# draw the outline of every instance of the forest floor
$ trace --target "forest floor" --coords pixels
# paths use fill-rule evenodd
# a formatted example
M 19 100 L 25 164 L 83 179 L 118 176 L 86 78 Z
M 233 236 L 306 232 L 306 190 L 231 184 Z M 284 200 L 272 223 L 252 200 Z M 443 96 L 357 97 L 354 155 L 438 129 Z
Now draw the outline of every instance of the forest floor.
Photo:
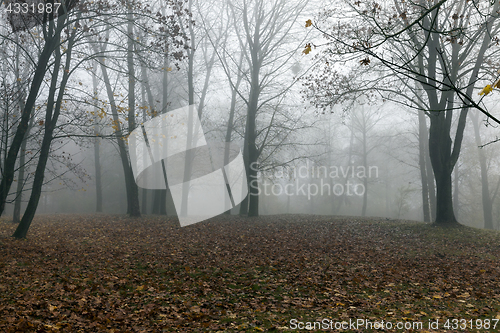
M 358 332 L 381 331 L 382 320 L 385 332 L 469 332 L 500 331 L 500 242 L 500 233 L 469 228 L 439 228 L 423 223 L 382 219 L 293 215 L 266 216 L 257 218 L 221 217 L 180 229 L 176 219 L 156 216 L 133 219 L 122 216 L 97 215 L 36 216 L 26 241 L 10 238 L 16 226 L 4 219 L 0 223 L 0 332 L 196 332 L 329 331 Z

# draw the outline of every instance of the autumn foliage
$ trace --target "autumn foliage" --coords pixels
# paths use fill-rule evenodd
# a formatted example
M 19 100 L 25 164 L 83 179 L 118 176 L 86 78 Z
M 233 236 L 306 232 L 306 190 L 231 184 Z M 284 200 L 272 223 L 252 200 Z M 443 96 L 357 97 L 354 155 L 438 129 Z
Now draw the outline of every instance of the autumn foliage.
M 499 234 L 465 227 L 443 229 L 421 223 L 369 219 L 287 215 L 246 219 L 225 216 L 180 229 L 176 220 L 159 217 L 128 218 L 121 216 L 90 215 L 86 216 L 58 215 L 37 217 L 27 240 L 17 240 L 10 237 L 15 226 L 5 221 L 0 223 L 0 332 L 235 332 L 290 331 L 290 319 L 315 320 L 323 318 L 342 320 L 363 318 L 374 320 L 419 320 L 455 318 L 494 318 L 499 316 Z

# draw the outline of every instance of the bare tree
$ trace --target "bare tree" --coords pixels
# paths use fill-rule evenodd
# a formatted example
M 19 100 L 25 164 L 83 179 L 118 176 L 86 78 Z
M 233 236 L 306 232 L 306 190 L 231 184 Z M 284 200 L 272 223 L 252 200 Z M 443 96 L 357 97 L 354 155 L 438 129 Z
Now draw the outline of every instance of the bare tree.
M 381 67 L 391 73 L 392 81 L 403 87 L 417 84 L 422 95 L 420 100 L 414 89 L 407 89 L 407 99 L 399 98 L 398 102 L 419 109 L 430 118 L 429 141 L 430 158 L 436 182 L 436 224 L 456 224 L 452 198 L 452 172 L 459 156 L 468 110 L 472 107 L 479 109 L 494 121 L 499 121 L 472 98 L 474 89 L 478 83 L 478 79 L 489 73 L 491 68 L 486 64 L 485 59 L 496 56 L 498 51 L 490 47 L 493 39 L 500 27 L 498 17 L 499 3 L 468 1 L 417 1 L 403 2 L 395 1 L 388 7 L 375 3 L 367 3 L 346 1 L 337 27 L 325 25 L 328 19 L 341 12 L 339 8 L 324 13 L 317 24 L 308 20 L 308 25 L 313 25 L 327 36 L 331 46 L 325 53 L 325 61 L 333 64 L 349 55 L 362 66 Z M 361 90 L 368 90 L 390 99 L 384 80 L 368 78 Z M 316 96 L 319 104 L 327 105 L 327 100 L 333 101 L 335 94 L 329 95 Z M 453 119 L 458 110 L 458 124 L 453 128 Z M 311 45 L 307 45 L 305 52 L 311 52 Z M 346 17 L 352 19 L 348 23 Z
M 488 177 L 488 166 L 486 154 L 483 147 L 481 149 L 482 143 L 480 129 L 479 112 L 470 112 L 469 115 L 470 116 L 474 131 L 475 142 L 477 146 L 478 159 L 480 167 L 481 181 L 481 194 L 483 211 L 484 227 L 486 229 L 494 229 L 493 218 L 493 203 L 498 192 L 500 181 L 496 184 L 495 188 L 492 193 L 489 186 L 490 184 Z
M 242 0 L 229 2 L 233 19 L 236 37 L 240 50 L 244 55 L 245 66 L 238 68 L 225 68 L 226 74 L 232 71 L 239 71 L 245 73 L 248 69 L 248 74 L 244 74 L 246 85 L 236 90 L 247 106 L 247 110 L 245 130 L 244 157 L 248 183 L 251 184 L 257 182 L 257 174 L 259 157 L 264 146 L 258 146 L 257 138 L 259 131 L 257 124 L 257 116 L 267 105 L 280 98 L 289 91 L 295 81 L 278 87 L 275 85 L 278 76 L 284 72 L 289 70 L 292 65 L 289 61 L 294 57 L 298 44 L 291 43 L 290 36 L 296 26 L 297 19 L 306 5 L 306 0 L 291 4 L 283 0 L 265 1 L 261 0 L 253 1 Z M 254 216 L 258 216 L 258 188 L 250 185 L 248 201 L 242 201 L 240 213 Z M 231 86 L 235 87 L 235 82 L 231 81 Z M 227 76 L 231 80 L 233 76 Z

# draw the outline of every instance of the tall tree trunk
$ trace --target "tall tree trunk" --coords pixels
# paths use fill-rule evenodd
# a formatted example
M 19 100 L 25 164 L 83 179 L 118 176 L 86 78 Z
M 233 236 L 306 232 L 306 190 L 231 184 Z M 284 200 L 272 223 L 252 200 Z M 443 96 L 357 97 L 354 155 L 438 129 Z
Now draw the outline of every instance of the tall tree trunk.
M 451 138 L 452 119 L 455 91 L 442 91 L 439 100 L 435 81 L 437 64 L 446 66 L 441 57 L 441 37 L 438 32 L 434 32 L 434 28 L 437 28 L 438 21 L 423 17 L 423 25 L 429 35 L 426 45 L 428 51 L 427 64 L 424 66 L 422 53 L 418 55 L 419 67 L 422 73 L 426 68 L 428 72 L 427 77 L 418 78 L 427 94 L 430 108 L 429 151 L 437 187 L 436 200 L 436 214 L 435 225 L 458 224 L 454 213 L 452 191 L 452 179 L 451 175 L 460 153 L 469 105 L 464 106 L 460 112 L 453 144 Z M 476 56 L 474 66 L 470 72 L 467 88 L 465 92 L 466 96 L 471 96 L 478 78 L 479 71 L 484 62 L 485 52 L 490 46 L 492 36 L 491 31 L 494 20 L 488 20 L 484 26 L 485 32 Z M 459 58 L 460 45 L 455 43 L 451 55 L 450 68 L 442 68 L 446 73 L 443 80 L 448 86 L 452 86 L 457 82 L 459 69 L 461 69 L 462 62 Z M 495 2 L 492 9 L 492 13 L 497 13 L 500 7 L 500 2 Z M 433 15 L 437 15 L 437 9 Z
M 19 223 L 21 218 L 21 210 L 22 206 L 23 192 L 25 177 L 25 169 L 26 167 L 25 162 L 27 142 L 28 137 L 34 121 L 34 117 L 31 117 L 29 123 L 28 128 L 25 134 L 21 147 L 20 151 L 19 164 L 18 179 L 14 209 L 13 214 L 13 223 Z M 21 85 L 20 81 L 17 81 L 17 87 L 20 94 L 18 100 L 18 104 L 21 116 L 25 106 L 24 104 L 25 96 L 26 98 L 24 89 Z M 20 69 L 19 71 L 20 63 L 20 48 L 18 44 L 16 46 L 16 56 L 15 75 L 17 78 L 21 78 Z M 20 40 L 16 34 L 16 44 Z
M 142 121 L 144 124 L 147 120 L 147 114 L 146 110 L 148 109 L 148 103 L 146 99 L 145 84 L 145 80 L 147 80 L 147 77 L 144 71 L 145 68 L 143 64 L 141 64 L 142 72 L 141 98 L 142 106 Z M 147 214 L 147 204 L 148 190 L 144 188 L 142 190 L 142 195 L 141 210 L 143 214 Z M 143 158 L 143 162 L 145 166 L 147 162 L 147 157 L 144 153 Z M 154 104 L 150 106 L 152 107 Z
M 26 167 L 25 162 L 27 142 L 28 137 L 34 121 L 34 116 L 30 120 L 27 132 L 26 131 L 26 136 L 21 146 L 19 162 L 18 183 L 17 182 L 16 196 L 13 214 L 13 223 L 19 223 L 21 218 L 21 213 L 23 192 L 25 176 L 25 169 Z
M 240 204 L 239 214 L 240 216 L 244 216 L 248 215 L 249 200 L 250 194 L 250 183 L 248 182 L 249 178 L 249 173 L 248 150 L 247 137 L 245 134 L 244 141 L 243 154 L 245 170 L 247 176 L 248 194 L 242 201 Z
M 258 161 L 259 153 L 256 144 L 256 138 L 257 134 L 256 125 L 256 120 L 260 90 L 259 78 L 260 70 L 260 63 L 258 59 L 258 50 L 253 49 L 251 53 L 253 66 L 251 73 L 251 83 L 246 123 L 246 129 L 245 133 L 248 156 L 248 169 L 247 174 L 249 187 L 249 195 L 248 216 L 259 216 L 259 192 L 257 176 L 258 168 Z
M 236 111 L 236 99 L 238 95 L 238 90 L 240 86 L 241 82 L 243 78 L 243 75 L 239 70 L 236 78 L 236 82 L 234 85 L 230 84 L 231 94 L 231 106 L 229 110 L 229 119 L 227 120 L 226 135 L 225 139 L 227 143 L 231 142 L 234 126 L 234 115 Z M 227 148 L 224 155 L 224 165 L 227 165 L 229 162 L 229 151 Z M 238 69 L 242 67 L 244 57 L 242 52 L 238 65 Z M 231 209 L 224 213 L 227 215 L 231 215 Z M 212 63 L 214 59 L 215 51 L 212 55 Z M 246 201 L 246 207 L 248 208 L 248 201 Z M 241 203 L 240 204 L 240 215 L 241 213 Z M 248 212 L 248 210 L 245 212 L 245 216 Z M 249 196 L 246 196 L 244 201 L 248 199 L 245 199 Z
M 241 81 L 241 76 L 240 76 L 237 81 L 236 88 L 231 87 L 231 103 L 228 122 L 227 121 L 227 126 L 226 130 L 225 139 L 226 144 L 230 143 L 232 138 L 232 133 L 234 126 L 234 116 L 236 107 L 236 103 L 237 91 L 239 84 Z M 227 165 L 229 162 L 229 150 L 227 149 L 225 150 L 224 161 L 224 165 Z M 226 216 L 231 214 L 231 209 L 225 212 Z
M 436 218 L 437 204 L 436 196 L 435 179 L 430 158 L 430 155 L 428 143 L 428 139 L 426 139 L 424 143 L 425 143 L 425 167 L 427 183 L 427 187 L 429 196 L 429 203 L 430 221 L 435 221 Z M 425 126 L 425 137 L 428 138 L 427 126 Z
M 45 130 L 37 166 L 35 173 L 33 185 L 29 201 L 24 214 L 16 230 L 12 236 L 16 238 L 25 238 L 35 214 L 39 201 L 43 184 L 46 166 L 50 151 L 51 144 L 53 139 L 53 132 L 57 124 L 66 87 L 69 78 L 72 50 L 74 43 L 75 31 L 69 39 L 63 75 L 59 88 L 59 93 L 55 101 L 55 94 L 58 82 L 58 76 L 61 59 L 61 52 L 59 48 L 55 48 L 55 53 L 54 70 L 52 74 L 51 87 L 50 85 L 45 118 Z
M 102 180 L 101 173 L 100 153 L 100 149 L 101 139 L 99 138 L 100 134 L 100 127 L 98 123 L 98 117 L 97 115 L 99 111 L 97 103 L 98 99 L 98 89 L 96 71 L 97 73 L 97 64 L 94 65 L 92 80 L 93 78 L 94 100 L 94 132 L 95 136 L 94 143 L 94 158 L 96 190 L 96 212 L 102 212 L 103 210 Z
M 425 142 L 428 140 L 426 133 L 426 121 L 424 113 L 419 111 L 418 114 L 418 119 L 419 133 L 418 137 L 419 143 L 419 166 L 421 179 L 422 189 L 422 197 L 423 217 L 425 222 L 430 222 L 431 220 L 429 201 L 429 193 L 428 186 L 427 173 L 425 159 L 425 155 L 427 154 Z
M 476 112 L 469 114 L 472 121 L 473 126 L 475 135 L 475 140 L 477 148 L 481 174 L 482 196 L 483 215 L 484 221 L 484 229 L 493 229 L 493 215 L 492 211 L 493 209 L 492 205 L 493 205 L 489 188 L 488 173 L 488 169 L 487 165 L 486 156 L 484 150 L 480 147 L 482 144 L 479 125 L 479 114 Z
M 169 187 L 164 190 L 155 190 L 156 200 L 155 202 L 156 206 L 155 208 L 156 214 L 167 215 L 167 210 L 166 206 L 167 204 L 167 200 L 172 201 Z M 163 84 L 163 92 L 162 107 L 161 114 L 166 113 L 169 107 L 168 79 L 169 64 L 169 60 L 166 55 L 164 59 Z
M 130 3 L 129 8 L 129 12 L 127 15 L 128 20 L 127 27 L 127 34 L 128 38 L 127 43 L 127 62 L 129 82 L 128 89 L 128 133 L 130 133 L 136 128 L 135 115 L 135 105 L 136 101 L 135 94 L 135 85 L 136 79 L 135 75 L 134 52 L 135 51 L 134 44 L 134 37 L 133 26 L 134 16 L 132 13 L 132 6 Z M 126 192 L 129 197 L 129 214 L 132 216 L 140 216 L 139 194 L 138 187 L 136 183 L 130 163 L 128 163 L 128 172 L 125 176 L 130 178 L 129 183 L 130 191 Z
M 26 146 L 25 141 L 22 145 L 20 154 L 19 163 L 20 163 L 18 175 L 18 179 L 14 209 L 13 214 L 13 223 L 19 223 L 21 216 L 21 211 L 23 192 L 24 179 L 25 165 L 25 154 Z M 29 132 L 26 133 L 29 134 Z
M 30 89 L 22 114 L 21 118 L 4 163 L 4 168 L 0 185 L 0 217 L 5 209 L 6 199 L 10 190 L 14 177 L 16 160 L 23 141 L 26 135 L 33 108 L 46 72 L 48 63 L 54 50 L 59 47 L 60 39 L 60 33 L 63 28 L 67 15 L 60 15 L 57 20 L 57 26 L 54 26 L 54 20 L 48 21 L 49 29 L 43 49 L 38 60 Z
M 460 166 L 456 165 L 453 172 L 454 172 L 454 176 L 453 179 L 454 183 L 453 192 L 453 199 L 455 214 L 456 217 L 459 218 L 458 209 L 460 203 L 459 202 L 459 167 Z
M 432 111 L 430 116 L 431 122 L 430 128 L 429 143 L 430 156 L 435 176 L 437 191 L 436 197 L 437 207 L 435 224 L 458 224 L 454 214 L 452 190 L 452 178 L 451 176 L 455 163 L 452 159 L 452 141 L 450 137 L 450 122 L 447 118 L 451 118 L 451 111 Z M 448 117 L 444 117 L 446 112 Z
M 250 188 L 248 198 L 249 198 L 248 211 L 248 216 L 259 216 L 259 198 L 258 194 L 259 192 L 257 176 L 258 168 L 258 153 L 256 145 L 256 120 L 257 96 L 251 97 L 250 100 L 247 121 L 247 129 L 246 131 L 248 151 L 248 183 L 250 184 Z
M 184 165 L 184 172 L 182 194 L 181 211 L 177 213 L 183 216 L 187 216 L 189 201 L 188 203 L 188 198 L 190 187 L 190 183 L 192 164 L 194 157 L 193 153 L 190 151 L 192 144 L 193 132 L 192 134 L 193 126 L 193 120 L 190 118 L 193 116 L 190 112 L 189 117 L 188 132 L 187 136 L 185 164 Z M 194 105 L 194 94 L 195 90 L 194 83 L 194 56 L 197 49 L 196 42 L 196 37 L 194 31 L 192 22 L 188 22 L 188 30 L 190 38 L 190 47 L 187 52 L 188 62 L 188 88 L 188 105 Z M 188 9 L 191 13 L 192 5 L 192 0 L 188 0 Z
M 141 58 L 141 80 L 142 84 L 141 87 L 143 108 L 142 115 L 142 120 L 144 124 L 147 120 L 147 110 L 149 110 L 150 116 L 153 117 L 157 116 L 158 112 L 156 106 L 151 89 L 146 67 L 145 60 Z M 150 193 L 153 200 L 151 206 L 153 214 L 159 214 L 162 212 L 161 201 L 161 190 L 152 190 L 142 189 L 142 212 L 145 213 L 148 211 L 148 202 L 147 198 L 149 197 L 148 193 Z M 166 76 L 168 64 L 165 57 L 164 63 L 163 90 L 163 103 L 162 112 L 166 112 L 167 106 L 167 76 Z M 145 163 L 147 158 L 144 154 L 144 161 Z M 165 213 L 166 215 L 166 208 Z
M 127 202 L 127 213 L 131 216 L 140 216 L 140 210 L 138 198 L 137 186 L 135 182 L 133 173 L 125 145 L 124 138 L 121 127 L 116 103 L 114 98 L 112 86 L 107 72 L 107 68 L 104 63 L 104 58 L 101 53 L 98 59 L 101 69 L 103 81 L 104 81 L 111 109 L 115 131 L 115 136 L 119 150 L 119 153 L 123 169 L 127 195 L 126 194 Z M 135 193 L 132 193 L 134 185 L 136 190 Z

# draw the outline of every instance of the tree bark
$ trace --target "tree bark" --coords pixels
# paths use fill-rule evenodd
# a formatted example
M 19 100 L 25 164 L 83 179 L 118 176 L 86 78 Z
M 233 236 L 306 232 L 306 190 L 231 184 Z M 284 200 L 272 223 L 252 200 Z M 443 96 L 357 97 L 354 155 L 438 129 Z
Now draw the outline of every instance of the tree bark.
M 431 120 L 429 142 L 430 155 L 437 187 L 436 200 L 437 206 L 435 223 L 444 225 L 453 224 L 458 224 L 454 214 L 452 195 L 452 179 L 451 175 L 455 164 L 452 159 L 452 141 L 450 137 L 450 132 L 449 123 L 445 117 L 445 111 L 431 111 Z M 447 117 L 451 117 L 449 113 Z
M 53 132 L 56 126 L 60 112 L 66 86 L 69 78 L 72 49 L 74 44 L 75 32 L 73 32 L 68 42 L 68 46 L 63 75 L 60 85 L 57 100 L 55 100 L 55 94 L 58 82 L 58 76 L 61 59 L 61 52 L 59 48 L 55 48 L 55 53 L 54 70 L 52 74 L 52 78 L 49 93 L 45 118 L 45 130 L 37 166 L 35 173 L 33 185 L 29 201 L 24 214 L 16 230 L 12 236 L 16 238 L 25 238 L 35 214 L 41 194 L 47 161 L 50 153 L 50 148 L 53 138 Z
M 232 133 L 234 126 L 234 117 L 236 106 L 237 90 L 241 81 L 242 76 L 240 75 L 237 80 L 235 87 L 231 87 L 231 104 L 230 108 L 229 117 L 226 130 L 225 139 L 226 144 L 230 143 L 232 138 Z M 229 162 L 229 150 L 227 149 L 225 150 L 224 161 L 224 165 L 227 165 Z M 231 214 L 231 209 L 225 212 L 226 216 Z M 240 63 L 241 65 L 241 60 Z
M 18 183 L 17 182 L 16 196 L 13 214 L 13 223 L 19 223 L 21 218 L 21 213 L 23 192 L 25 176 L 25 167 L 26 169 L 25 160 L 26 154 L 27 140 L 30 130 L 33 125 L 34 118 L 32 117 L 30 120 L 27 132 L 26 131 L 26 136 L 21 146 L 19 162 Z
M 250 186 L 248 198 L 249 197 L 248 216 L 259 216 L 259 204 L 257 172 L 258 170 L 258 151 L 256 145 L 256 119 L 259 95 L 260 94 L 259 79 L 259 74 L 260 66 L 253 65 L 252 74 L 252 80 L 247 115 L 247 123 L 245 135 L 246 135 L 246 141 L 248 152 L 248 171 L 247 175 L 248 179 L 248 183 Z
M 57 20 L 57 26 L 54 28 L 54 21 L 49 21 L 49 33 L 46 38 L 47 38 L 42 51 L 39 57 L 29 94 L 25 103 L 21 118 L 7 155 L 4 166 L 3 174 L 0 183 L 0 214 L 1 216 L 5 208 L 6 199 L 10 190 L 14 176 L 17 157 L 28 128 L 29 121 L 31 117 L 33 108 L 46 72 L 48 63 L 54 50 L 59 47 L 60 39 L 60 34 L 63 28 L 67 15 L 60 15 Z
M 93 78 L 94 99 L 94 103 L 96 103 L 94 107 L 94 132 L 95 136 L 94 143 L 94 159 L 96 190 L 96 212 L 102 212 L 103 210 L 102 180 L 101 174 L 100 151 L 100 147 L 101 141 L 99 137 L 100 133 L 97 114 L 99 110 L 97 105 L 98 91 L 97 79 L 96 75 L 97 69 L 94 65 L 93 75 L 92 80 Z
M 107 68 L 104 63 L 104 58 L 101 54 L 98 59 L 101 69 L 103 81 L 104 81 L 112 113 L 114 125 L 115 125 L 115 136 L 119 150 L 120 157 L 124 174 L 127 196 L 127 213 L 131 216 L 140 217 L 140 211 L 137 186 L 135 182 L 132 169 L 130 163 L 125 145 L 124 138 L 120 124 L 116 103 L 114 98 L 112 86 L 107 72 Z M 134 186 L 136 190 L 132 193 Z
M 134 35 L 133 28 L 134 16 L 131 11 L 132 9 L 131 4 L 127 16 L 128 21 L 127 26 L 127 62 L 129 83 L 128 88 L 128 133 L 130 133 L 136 128 L 135 115 L 135 105 L 136 101 L 135 94 L 135 84 L 136 80 L 135 75 L 134 52 Z M 126 192 L 129 198 L 129 212 L 130 216 L 140 217 L 139 193 L 137 184 L 136 183 L 131 166 L 127 157 L 128 171 L 124 177 L 130 177 L 129 182 L 130 191 Z
M 419 140 L 419 166 L 421 179 L 422 189 L 422 197 L 423 217 L 425 222 L 430 222 L 431 220 L 429 201 L 429 195 L 427 175 L 426 165 L 425 160 L 426 149 L 425 141 L 428 140 L 426 133 L 426 122 L 425 115 L 420 111 L 418 112 Z
M 29 123 L 28 128 L 26 132 L 20 149 L 19 166 L 16 194 L 14 209 L 13 214 L 13 223 L 19 223 L 21 218 L 21 212 L 22 204 L 23 192 L 25 177 L 25 169 L 26 167 L 25 162 L 27 142 L 28 137 L 34 121 L 34 117 L 31 117 Z M 25 106 L 24 103 L 25 96 L 25 92 L 19 81 L 17 81 L 17 85 L 20 96 L 18 100 L 18 103 L 21 114 L 21 117 Z M 19 58 L 20 54 L 20 48 L 18 44 L 16 47 L 16 62 L 15 73 L 16 77 L 20 78 L 21 76 L 19 69 L 20 62 Z M 16 34 L 16 43 L 19 39 Z
M 429 197 L 429 201 L 430 221 L 435 221 L 437 207 L 435 182 L 434 179 L 434 175 L 430 158 L 430 154 L 428 144 L 428 135 L 427 124 L 425 127 L 425 134 L 426 140 L 424 140 L 425 148 L 424 155 L 425 153 L 425 166 L 427 185 Z
M 481 174 L 482 196 L 483 215 L 484 223 L 484 228 L 490 230 L 494 229 L 493 224 L 493 205 L 489 188 L 488 174 L 488 170 L 486 156 L 484 150 L 480 147 L 482 144 L 479 125 L 479 114 L 475 112 L 469 114 L 472 121 L 473 126 L 475 135 L 475 140 L 477 148 Z

